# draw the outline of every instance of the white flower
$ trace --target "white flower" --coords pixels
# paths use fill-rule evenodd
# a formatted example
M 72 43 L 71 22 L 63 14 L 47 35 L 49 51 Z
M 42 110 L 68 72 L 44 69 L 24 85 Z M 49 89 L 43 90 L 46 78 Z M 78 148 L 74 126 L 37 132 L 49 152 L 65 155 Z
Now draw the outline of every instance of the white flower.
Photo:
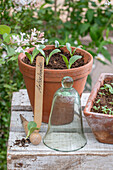
M 6 45 L 3 43 L 1 43 L 1 46 L 4 47 Z
M 110 0 L 106 0 L 105 5 L 110 5 L 112 3 L 108 1 Z
M 18 34 L 17 36 L 13 35 L 12 36 L 13 39 L 11 39 L 12 44 L 13 43 L 17 43 L 19 40 L 20 42 Z
M 75 40 L 74 43 L 76 46 L 78 44 L 77 40 Z
M 105 63 L 105 57 L 100 53 L 98 53 L 98 54 L 95 58 L 98 60 L 104 61 Z
M 38 50 L 40 46 L 41 45 L 35 45 L 35 46 L 37 49 Z
M 35 45 L 35 42 L 31 42 L 32 45 Z
M 18 47 L 15 51 L 15 52 L 20 53 L 20 52 L 24 52 L 25 51 L 21 48 L 23 47 Z
M 36 41 L 38 39 L 35 37 L 33 37 L 32 41 Z
M 23 7 L 25 7 L 25 9 L 30 8 L 34 5 L 37 5 L 38 4 L 36 0 L 12 0 L 15 7 L 16 8 L 14 8 L 17 12 L 22 10 Z
M 48 42 L 48 39 L 45 39 L 45 42 Z
M 28 52 L 26 51 L 30 48 L 28 47 L 27 46 L 23 53 Z
M 29 44 L 29 39 L 24 39 L 22 43 L 21 41 L 22 45 L 23 43 L 24 45 Z
M 59 43 L 56 39 L 55 41 L 55 47 L 58 48 L 59 47 Z
M 30 48 L 28 47 L 26 47 L 26 50 Z
M 5 58 L 7 55 L 6 51 L 3 51 L 2 55 L 0 56 L 3 58 Z
M 45 43 L 44 38 L 40 41 L 43 45 Z
M 107 47 L 105 46 L 102 47 L 107 50 Z
M 20 31 L 20 35 L 23 36 L 26 34 L 21 32 Z
M 18 6 L 14 8 L 17 12 L 21 11 L 22 9 L 22 7 L 20 6 Z
M 30 35 L 28 34 L 27 33 L 27 38 L 31 39 L 30 38 Z

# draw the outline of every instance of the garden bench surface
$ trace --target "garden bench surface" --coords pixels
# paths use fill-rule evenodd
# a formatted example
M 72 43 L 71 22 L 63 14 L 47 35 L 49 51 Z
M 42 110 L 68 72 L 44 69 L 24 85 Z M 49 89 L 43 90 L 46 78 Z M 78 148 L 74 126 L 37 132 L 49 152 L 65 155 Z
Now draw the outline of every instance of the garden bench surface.
M 85 119 L 84 115 L 83 114 L 83 119 L 84 129 L 87 140 L 87 145 L 83 148 L 77 151 L 71 152 L 60 152 L 52 150 L 45 146 L 42 141 L 39 145 L 35 146 L 31 144 L 30 143 L 28 147 L 21 147 L 14 145 L 16 139 L 21 139 L 26 136 L 19 116 L 21 114 L 29 121 L 33 121 L 33 114 L 28 97 L 27 92 L 26 90 L 20 90 L 19 92 L 15 92 L 13 93 L 12 104 L 12 111 L 11 116 L 10 131 L 8 144 L 7 157 L 7 169 L 10 170 L 22 169 L 33 170 L 85 170 L 92 169 L 97 170 L 95 169 L 104 170 L 112 170 L 113 168 L 113 145 L 100 143 L 95 139 Z M 82 102 L 82 107 L 84 107 L 87 101 L 89 94 L 90 93 L 83 93 L 81 100 Z M 47 124 L 42 123 L 40 131 L 40 133 L 42 137 L 44 136 L 47 129 Z

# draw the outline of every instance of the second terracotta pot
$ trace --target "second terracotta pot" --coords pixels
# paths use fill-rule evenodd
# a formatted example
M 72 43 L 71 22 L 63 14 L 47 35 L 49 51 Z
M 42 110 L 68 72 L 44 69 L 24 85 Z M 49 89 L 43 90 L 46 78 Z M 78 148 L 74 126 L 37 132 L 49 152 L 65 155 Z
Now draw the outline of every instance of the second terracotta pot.
M 93 62 L 93 58 L 91 54 L 86 51 L 81 49 L 77 49 L 77 52 L 84 56 L 85 63 L 88 63 L 83 66 L 77 68 L 60 70 L 44 69 L 44 87 L 43 106 L 43 122 L 48 123 L 50 111 L 51 109 L 52 100 L 55 92 L 61 87 L 61 81 L 63 77 L 68 76 L 72 77 L 74 81 L 73 87 L 77 90 L 80 96 L 81 96 L 82 92 L 83 92 L 84 88 L 87 78 L 88 75 L 91 71 Z M 33 109 L 34 106 L 34 102 L 35 86 L 35 67 L 25 64 L 22 60 L 25 58 L 25 54 L 21 53 L 18 58 L 18 59 L 19 68 L 23 76 L 27 90 L 30 100 Z M 52 49 L 56 48 L 52 45 L 47 45 L 45 49 L 44 50 Z M 67 52 L 68 52 L 66 48 L 67 47 L 63 47 L 64 51 Z M 34 48 L 32 48 L 28 50 L 28 52 L 33 51 Z M 72 47 L 72 50 L 76 49 L 74 48 L 76 47 Z
M 93 89 L 94 90 L 92 90 L 86 105 L 84 110 L 84 114 L 87 120 L 90 127 L 96 138 L 99 142 L 113 144 L 113 115 L 104 114 L 100 113 L 91 112 L 91 108 L 93 107 L 93 102 L 94 102 L 97 95 L 97 93 L 100 88 L 103 84 L 105 79 L 113 79 L 113 74 L 111 73 L 102 73 L 99 78 Z

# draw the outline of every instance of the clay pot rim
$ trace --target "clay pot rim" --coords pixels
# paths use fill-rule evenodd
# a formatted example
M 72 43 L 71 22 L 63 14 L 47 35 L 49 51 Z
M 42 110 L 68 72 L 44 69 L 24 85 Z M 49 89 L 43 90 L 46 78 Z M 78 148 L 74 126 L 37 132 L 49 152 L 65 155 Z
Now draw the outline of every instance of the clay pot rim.
M 86 64 L 84 66 L 76 67 L 78 68 L 64 69 L 45 69 L 44 67 L 44 71 L 47 72 L 57 72 L 62 71 L 60 72 L 64 71 L 62 72 L 67 72 L 67 70 L 70 72 L 76 69 L 77 70 L 81 69 L 79 68 L 83 69 L 89 65 L 93 62 L 93 56 L 88 52 L 84 50 L 79 48 L 78 50 L 77 48 L 77 51 L 81 51 L 89 55 L 87 56 L 90 56 L 90 61 Z M 23 62 L 22 60 L 26 55 L 24 53 L 20 53 L 18 57 L 19 61 L 26 67 L 30 66 L 29 67 L 29 68 L 34 69 L 35 69 L 35 66 L 32 66 Z M 46 47 L 44 48 L 50 47 L 54 48 L 54 45 L 46 45 Z M 27 51 L 27 52 L 31 51 L 36 47 L 31 47 L 33 48 L 29 48 Z M 75 49 L 77 47 L 72 47 L 72 49 Z M 63 47 L 61 48 L 63 48 L 67 47 L 65 46 Z
M 110 115 L 101 113 L 89 112 L 84 111 L 84 115 L 87 116 L 92 115 L 100 117 L 100 116 L 103 117 L 109 117 L 113 118 L 113 115 Z
M 100 116 L 102 117 L 113 118 L 113 115 L 111 115 L 100 113 L 92 112 L 90 111 L 92 107 L 92 105 L 91 107 L 93 100 L 94 102 L 95 97 L 93 96 L 96 96 L 99 89 L 98 90 L 98 86 L 100 89 L 100 86 L 103 79 L 104 81 L 104 79 L 109 77 L 109 76 L 113 77 L 113 73 L 101 73 L 97 81 L 97 82 L 91 92 L 89 97 L 87 101 L 87 103 L 84 110 L 84 115 L 87 116 L 91 116 L 89 115 L 101 117 Z M 93 92 L 96 88 L 96 92 L 95 93 L 96 95 L 93 94 Z M 91 101 L 92 99 L 92 103 Z

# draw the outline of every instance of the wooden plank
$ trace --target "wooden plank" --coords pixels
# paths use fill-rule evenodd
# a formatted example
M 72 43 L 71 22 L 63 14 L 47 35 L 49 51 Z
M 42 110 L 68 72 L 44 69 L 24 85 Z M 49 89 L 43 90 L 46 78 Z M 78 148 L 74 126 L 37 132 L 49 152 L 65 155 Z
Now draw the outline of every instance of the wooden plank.
M 85 133 L 85 135 L 87 139 L 87 145 L 83 148 L 75 152 L 60 152 L 52 150 L 47 147 L 43 144 L 43 141 L 37 146 L 30 144 L 29 143 L 29 147 L 23 147 L 15 146 L 14 144 L 15 140 L 20 140 L 24 137 L 26 136 L 24 132 L 10 132 L 8 146 L 8 153 L 12 154 L 13 153 L 20 155 L 27 153 L 25 154 L 27 155 L 29 151 L 31 156 L 32 155 L 36 154 L 39 155 L 49 155 L 47 154 L 54 155 L 68 155 L 85 154 L 96 154 L 100 155 L 105 154 L 105 153 L 109 155 L 109 154 L 113 154 L 113 145 L 111 144 L 108 145 L 108 144 L 99 143 L 94 137 L 92 133 Z M 44 136 L 46 132 L 42 132 L 40 133 L 43 139 Z
M 107 170 L 105 169 L 111 170 L 113 166 L 113 145 L 100 143 L 96 140 L 94 136 L 91 132 L 90 128 L 86 121 L 86 120 L 83 114 L 83 120 L 85 135 L 87 139 L 87 145 L 83 148 L 77 151 L 73 152 L 60 152 L 52 150 L 47 147 L 43 144 L 43 140 L 38 146 L 35 146 L 31 144 L 30 143 L 28 147 L 23 147 L 15 146 L 14 143 L 16 139 L 21 139 L 26 136 L 20 120 L 20 116 L 19 115 L 21 114 L 26 117 L 27 121 L 32 121 L 34 116 L 33 117 L 33 113 L 30 109 L 30 105 L 26 90 L 20 90 L 19 92 L 15 93 L 14 92 L 12 103 L 12 111 L 10 129 L 7 154 L 7 169 L 10 170 L 14 169 L 15 170 L 20 169 L 32 170 L 30 169 L 37 170 L 70 170 L 86 170 L 84 169 L 91 170 Z M 44 136 L 47 129 L 47 124 L 43 123 L 42 123 L 40 131 L 40 133 L 42 137 Z M 89 94 L 87 94 L 83 93 L 81 100 L 82 106 L 85 106 Z M 18 99 L 16 103 L 16 101 L 17 97 Z M 19 105 L 19 110 L 18 108 Z M 18 110 L 13 110 L 16 109 Z
M 84 155 L 85 154 L 80 154 L 64 156 L 63 155 L 59 156 L 49 155 L 44 156 L 40 156 L 32 155 L 32 157 L 29 155 L 23 154 L 22 157 L 18 155 L 14 155 L 8 156 L 8 162 L 9 162 L 8 166 L 8 170 L 17 170 L 21 169 L 32 170 L 30 169 L 37 170 L 107 170 L 112 170 L 113 164 L 113 156 L 111 155 L 104 154 L 100 156 L 99 157 L 98 153 L 91 156 L 90 154 Z
M 20 90 L 18 91 L 20 92 L 14 92 L 13 94 L 12 101 L 11 110 L 18 110 L 16 111 L 21 110 L 31 111 L 32 110 L 31 106 L 27 92 L 27 90 L 26 89 L 22 89 Z
M 29 99 L 27 92 L 27 90 L 26 89 L 22 89 L 20 90 L 18 91 L 20 92 L 15 92 L 13 93 L 12 102 L 12 110 L 16 110 L 17 111 L 21 110 L 26 111 L 31 111 L 32 110 Z M 90 94 L 91 93 L 83 93 L 81 99 L 81 104 L 83 108 L 84 108 L 84 107 L 86 104 L 88 98 Z
M 108 145 L 97 142 L 92 133 L 89 133 L 85 134 L 87 138 L 87 144 L 85 147 L 78 151 L 74 152 L 59 152 L 52 150 L 47 147 L 41 142 L 40 145 L 36 146 L 30 144 L 29 147 L 23 147 L 13 146 L 13 141 L 15 141 L 15 139 L 22 139 L 22 137 L 25 137 L 25 133 L 13 132 L 11 132 L 10 135 L 7 159 L 8 161 L 8 170 L 17 169 L 21 169 L 21 168 L 29 170 L 30 169 L 36 169 L 37 166 L 39 170 L 46 170 L 51 169 L 49 170 L 58 169 L 70 169 L 74 170 L 77 169 L 88 169 L 86 170 L 95 169 L 99 169 L 106 170 L 106 168 L 111 170 L 113 165 L 112 158 L 113 160 L 113 145 Z M 41 133 L 42 137 L 43 137 L 45 133 Z
M 22 126 L 20 118 L 20 114 L 21 114 L 29 121 L 33 121 L 34 115 L 33 117 L 33 112 L 23 111 L 12 111 L 11 121 L 10 126 L 10 132 L 23 132 L 24 130 L 23 126 Z M 84 131 L 88 133 L 89 132 L 91 132 L 91 130 L 83 114 L 83 121 Z M 47 130 L 47 124 L 46 123 L 42 123 L 40 130 L 42 132 L 43 130 L 43 132 Z

